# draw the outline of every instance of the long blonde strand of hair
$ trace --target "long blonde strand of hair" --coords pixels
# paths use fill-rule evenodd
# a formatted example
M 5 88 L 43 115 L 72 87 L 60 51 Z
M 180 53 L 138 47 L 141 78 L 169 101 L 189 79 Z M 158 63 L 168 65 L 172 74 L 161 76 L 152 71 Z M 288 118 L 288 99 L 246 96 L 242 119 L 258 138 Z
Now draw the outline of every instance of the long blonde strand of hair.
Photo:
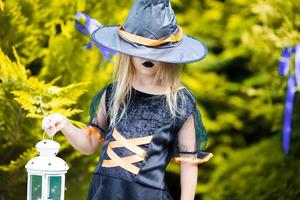
M 114 63 L 113 80 L 114 86 L 112 90 L 111 99 L 108 112 L 110 117 L 110 126 L 114 127 L 126 113 L 128 100 L 131 98 L 132 92 L 131 86 L 135 76 L 135 69 L 132 62 L 132 57 L 128 55 L 123 54 L 119 54 L 115 56 L 116 59 Z M 153 83 L 162 86 L 168 86 L 171 91 L 165 94 L 168 107 L 171 113 L 172 117 L 174 117 L 181 113 L 177 106 L 177 94 L 181 95 L 184 104 L 185 103 L 185 99 L 183 95 L 179 92 L 177 92 L 180 85 L 179 74 L 182 70 L 183 64 L 163 63 L 159 69 L 154 77 Z M 122 108 L 121 112 L 119 117 L 120 108 Z

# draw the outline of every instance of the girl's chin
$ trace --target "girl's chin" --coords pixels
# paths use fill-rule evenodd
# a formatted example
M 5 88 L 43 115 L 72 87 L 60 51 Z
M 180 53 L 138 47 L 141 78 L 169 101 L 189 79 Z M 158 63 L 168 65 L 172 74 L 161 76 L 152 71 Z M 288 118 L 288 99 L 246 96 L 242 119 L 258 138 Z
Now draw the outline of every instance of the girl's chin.
M 147 70 L 150 68 L 143 67 L 145 68 L 139 71 L 140 75 L 147 76 L 153 76 L 156 74 L 151 70 Z

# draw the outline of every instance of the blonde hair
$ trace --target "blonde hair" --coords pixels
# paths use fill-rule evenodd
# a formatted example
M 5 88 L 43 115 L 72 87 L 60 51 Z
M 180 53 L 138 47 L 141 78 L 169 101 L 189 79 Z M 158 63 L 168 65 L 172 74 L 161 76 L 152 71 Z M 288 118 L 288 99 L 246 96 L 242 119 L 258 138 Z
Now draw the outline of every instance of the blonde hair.
M 109 105 L 108 114 L 110 117 L 110 125 L 114 127 L 120 120 L 126 112 L 128 105 L 127 106 L 128 101 L 127 100 L 131 98 L 132 92 L 132 82 L 135 76 L 135 70 L 134 66 L 132 62 L 132 57 L 124 54 L 120 54 L 116 55 L 116 61 L 114 62 L 113 81 L 113 87 L 111 96 L 111 100 Z M 169 107 L 172 117 L 178 116 L 175 113 L 181 114 L 181 112 L 177 106 L 177 94 L 181 95 L 184 103 L 186 101 L 184 97 L 181 92 L 177 92 L 180 86 L 179 74 L 183 68 L 183 64 L 163 63 L 161 67 L 158 70 L 154 78 L 154 84 L 157 84 L 161 86 L 165 86 L 169 87 L 171 92 L 164 94 L 166 98 L 168 107 Z M 118 113 L 120 108 L 122 108 L 122 112 L 118 118 Z

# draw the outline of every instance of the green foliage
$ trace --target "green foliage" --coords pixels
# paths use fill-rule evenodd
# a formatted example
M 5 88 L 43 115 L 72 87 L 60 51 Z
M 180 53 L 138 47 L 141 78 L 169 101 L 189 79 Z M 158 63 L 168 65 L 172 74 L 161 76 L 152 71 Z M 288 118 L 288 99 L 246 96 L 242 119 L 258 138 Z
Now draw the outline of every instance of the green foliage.
M 51 1 L 29 0 L 4 1 L 0 0 L 0 56 L 1 74 L 0 93 L 0 137 L 1 145 L 0 152 L 1 156 L 0 167 L 0 199 L 18 199 L 26 196 L 26 184 L 27 180 L 25 166 L 26 162 L 36 155 L 34 145 L 42 139 L 41 118 L 48 113 L 59 112 L 70 118 L 71 122 L 80 127 L 88 120 L 88 106 L 92 97 L 111 79 L 112 65 L 101 59 L 97 48 L 88 51 L 82 47 L 87 43 L 89 38 L 84 36 L 75 29 L 74 22 L 74 14 L 79 11 L 86 11 L 94 17 L 99 17 L 102 24 L 115 23 L 126 16 L 129 2 L 121 2 L 117 5 L 107 1 L 91 1 L 87 3 L 83 0 Z M 86 194 L 91 175 L 97 163 L 98 155 L 84 156 L 74 149 L 62 135 L 57 134 L 54 139 L 62 145 L 59 154 L 70 166 L 67 176 L 66 187 L 67 185 L 66 199 L 77 199 Z M 122 9 L 117 13 L 109 15 L 102 10 L 116 10 L 120 5 Z M 78 181 L 82 181 L 82 185 L 78 185 Z
M 300 39 L 300 26 L 299 3 L 292 0 L 285 1 L 277 0 L 256 0 L 252 1 L 238 0 L 223 1 L 213 0 L 196 1 L 192 0 L 172 0 L 178 23 L 183 27 L 184 33 L 203 40 L 208 46 L 209 53 L 207 58 L 202 61 L 187 65 L 181 75 L 181 80 L 195 94 L 208 136 L 208 150 L 215 155 L 209 162 L 199 166 L 199 182 L 196 199 L 236 199 L 259 198 L 264 194 L 263 198 L 276 199 L 275 193 L 281 194 L 288 199 L 292 199 L 297 194 L 294 188 L 299 181 L 295 167 L 300 161 L 294 156 L 282 158 L 278 136 L 281 131 L 285 89 L 287 80 L 278 75 L 277 68 L 282 47 L 298 43 Z M 71 118 L 72 122 L 78 126 L 88 119 L 88 106 L 93 96 L 107 83 L 111 80 L 112 64 L 107 62 L 101 57 L 97 48 L 87 51 L 83 46 L 91 39 L 76 31 L 74 24 L 74 14 L 79 11 L 87 13 L 104 25 L 123 24 L 133 0 L 127 1 L 66 0 L 62 1 L 24 0 L 16 0 L 6 1 L 0 0 L 0 108 L 0 139 L 1 143 L 0 154 L 0 199 L 17 199 L 26 195 L 26 175 L 24 163 L 36 154 L 33 147 L 37 141 L 42 139 L 41 126 L 41 118 L 47 113 L 60 112 Z M 66 199 L 82 199 L 86 194 L 92 172 L 97 164 L 99 152 L 91 156 L 84 156 L 72 148 L 62 135 L 56 135 L 54 139 L 61 144 L 60 156 L 71 166 L 66 178 L 67 189 Z M 296 100 L 293 122 L 293 142 L 298 141 L 296 136 L 299 131 L 299 100 Z M 167 170 L 179 176 L 180 171 L 179 166 L 170 163 Z M 181 183 L 172 181 L 169 188 L 176 188 Z M 272 175 L 268 176 L 266 166 L 271 169 Z M 282 171 L 287 171 L 285 176 L 279 177 Z M 280 179 L 282 184 L 271 185 Z M 289 172 L 287 165 L 292 166 Z M 298 146 L 294 142 L 293 149 Z
M 60 87 L 52 85 L 61 77 L 57 78 L 51 82 L 46 84 L 44 81 L 40 81 L 35 77 L 31 77 L 27 78 L 25 67 L 20 63 L 19 58 L 16 53 L 15 55 L 18 62 L 17 63 L 11 62 L 7 56 L 0 50 L 0 60 L 3 60 L 0 64 L 0 68 L 1 82 L 3 89 L 8 88 L 9 85 L 10 90 L 15 88 L 17 89 L 10 92 L 15 95 L 15 99 L 21 106 L 25 110 L 29 112 L 26 117 L 42 119 L 47 115 L 53 113 L 58 112 L 68 117 L 81 112 L 83 110 L 75 109 L 68 109 L 64 108 L 72 105 L 76 103 L 78 98 L 86 91 L 85 88 L 88 83 L 82 83 L 72 84 L 68 86 L 64 87 Z M 80 124 L 80 121 L 75 123 Z M 81 125 L 83 128 L 84 124 Z
M 299 177 L 300 173 L 298 169 L 300 165 L 299 153 L 300 147 L 299 148 L 300 137 L 294 138 L 292 145 L 292 151 L 289 156 L 285 156 L 281 147 L 281 138 L 279 134 L 277 134 L 268 139 L 260 142 L 244 150 L 234 151 L 228 152 L 228 159 L 225 161 L 223 160 L 222 164 L 214 173 L 209 184 L 209 188 L 205 196 L 204 200 L 227 199 L 237 200 L 241 199 L 246 200 L 258 199 L 263 200 L 276 199 L 280 200 L 293 199 L 298 199 L 300 193 L 298 189 L 297 189 L 300 183 Z
M 208 44 L 210 54 L 203 62 L 195 63 L 187 67 L 186 72 L 182 77 L 185 84 L 192 88 L 199 100 L 200 106 L 204 116 L 205 123 L 209 133 L 222 133 L 218 138 L 227 137 L 232 139 L 231 145 L 242 147 L 246 144 L 260 140 L 262 136 L 257 137 L 257 133 L 269 135 L 279 131 L 281 127 L 283 105 L 286 83 L 278 74 L 277 67 L 282 47 L 286 45 L 295 45 L 300 36 L 299 32 L 300 26 L 296 20 L 299 16 L 295 10 L 299 5 L 292 1 L 248 1 L 233 0 L 224 2 L 216 1 L 185 1 L 191 3 L 183 5 L 184 13 L 190 13 L 186 15 L 179 15 L 179 22 L 186 24 L 185 31 L 192 35 L 201 35 L 203 40 Z M 193 19 L 199 19 L 199 23 L 194 23 Z
M 1 129 L 1 134 L 0 138 L 3 145 L 1 149 L 1 156 L 6 150 L 8 154 L 4 155 L 0 167 L 1 177 L 3 186 L 1 198 L 12 199 L 19 195 L 24 196 L 23 190 L 13 194 L 10 189 L 24 185 L 26 178 L 24 168 L 25 164 L 33 157 L 37 155 L 36 149 L 29 146 L 35 139 L 31 138 L 38 136 L 38 132 L 32 131 L 30 137 L 24 134 L 25 129 L 18 139 L 16 132 L 17 133 L 24 128 L 20 125 L 22 114 L 21 107 L 29 113 L 24 117 L 31 118 L 36 118 L 40 119 L 51 113 L 58 112 L 63 114 L 68 117 L 80 112 L 82 110 L 67 108 L 76 103 L 78 98 L 86 91 L 85 88 L 88 83 L 83 83 L 71 84 L 65 87 L 60 87 L 53 85 L 58 78 L 47 84 L 35 77 L 27 77 L 27 73 L 25 68 L 20 62 L 20 60 L 14 49 L 15 59 L 16 57 L 17 62 L 13 62 L 0 50 L 0 61 L 1 99 L 0 103 L 2 108 L 1 116 L 4 123 L 0 123 Z M 6 111 L 13 111 L 17 105 L 11 100 L 15 99 L 20 105 L 19 111 L 16 122 L 11 124 L 13 117 L 8 118 L 6 113 L 12 113 Z M 21 154 L 15 159 L 9 161 L 5 159 L 12 159 L 12 153 L 14 148 L 19 148 L 16 155 Z M 80 127 L 85 127 L 84 123 L 75 120 L 71 120 L 72 122 Z M 19 177 L 16 181 L 12 181 L 11 177 L 15 176 L 18 175 Z M 32 142 L 24 143 L 27 140 L 22 140 L 23 137 Z M 12 94 L 16 95 L 13 98 Z M 5 107 L 4 108 L 5 104 L 9 106 Z M 16 144 L 21 141 L 21 144 Z M 7 123 L 4 121 L 10 121 Z
M 192 89 L 198 100 L 198 104 L 208 133 L 208 150 L 216 155 L 203 167 L 199 167 L 200 183 L 197 189 L 202 198 L 208 196 L 212 199 L 233 199 L 229 195 L 223 198 L 223 193 L 214 191 L 213 187 L 219 187 L 224 190 L 230 185 L 235 186 L 241 184 L 238 179 L 231 179 L 223 185 L 223 180 L 210 182 L 207 173 L 213 172 L 211 178 L 217 174 L 226 176 L 228 165 L 222 166 L 228 162 L 227 155 L 240 149 L 246 148 L 262 140 L 266 140 L 282 130 L 283 112 L 287 79 L 278 75 L 277 68 L 282 48 L 287 45 L 294 45 L 300 42 L 300 33 L 299 14 L 300 4 L 295 1 L 259 0 L 249 2 L 241 0 L 221 1 L 191 1 L 187 0 L 180 4 L 176 4 L 176 8 L 180 11 L 178 18 L 179 23 L 184 25 L 185 33 L 198 36 L 197 38 L 202 39 L 208 46 L 209 53 L 207 58 L 201 62 L 191 64 L 185 68 L 185 72 L 181 77 L 183 82 Z M 262 184 L 250 182 L 245 181 L 243 186 L 250 191 L 254 183 L 259 188 L 268 188 Z M 293 124 L 294 134 L 299 134 L 299 126 L 295 119 Z M 299 119 L 299 106 L 295 106 L 293 118 Z M 235 199 L 245 199 L 248 192 L 244 192 Z M 284 193 L 284 188 L 276 187 L 277 193 Z M 241 165 L 245 163 L 246 156 L 240 156 Z M 259 191 L 250 197 L 255 198 L 260 198 Z M 291 189 L 290 193 L 297 194 Z M 208 191 L 209 183 L 212 187 Z M 244 178 L 239 174 L 239 179 Z M 277 143 L 279 149 L 281 144 Z M 297 162 L 295 159 L 295 167 Z M 295 180 L 295 184 L 299 181 Z

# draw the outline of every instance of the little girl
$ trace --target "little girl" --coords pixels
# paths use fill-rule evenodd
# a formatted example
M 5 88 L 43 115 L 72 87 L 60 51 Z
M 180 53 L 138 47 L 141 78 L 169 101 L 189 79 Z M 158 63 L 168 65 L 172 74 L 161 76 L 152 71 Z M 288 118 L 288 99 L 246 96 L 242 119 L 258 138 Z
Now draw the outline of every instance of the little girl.
M 206 144 L 207 140 L 200 113 L 197 108 L 196 101 L 191 91 L 180 84 L 178 76 L 182 69 L 182 63 L 189 63 L 203 59 L 207 53 L 205 45 L 201 42 L 193 38 L 183 34 L 181 27 L 176 24 L 176 20 L 169 1 L 165 0 L 140 1 L 136 0 L 123 26 L 102 26 L 92 32 L 93 40 L 97 45 L 117 52 L 114 69 L 113 81 L 103 87 L 93 98 L 90 105 L 90 119 L 85 129 L 76 128 L 65 116 L 57 113 L 46 116 L 43 120 L 42 126 L 47 132 L 49 136 L 53 136 L 57 131 L 61 131 L 73 147 L 82 153 L 88 155 L 93 153 L 102 145 L 101 155 L 89 186 L 88 200 L 169 200 L 173 199 L 165 182 L 165 170 L 170 160 L 180 164 L 181 200 L 194 200 L 197 181 L 198 164 L 208 161 L 214 154 L 202 151 Z

